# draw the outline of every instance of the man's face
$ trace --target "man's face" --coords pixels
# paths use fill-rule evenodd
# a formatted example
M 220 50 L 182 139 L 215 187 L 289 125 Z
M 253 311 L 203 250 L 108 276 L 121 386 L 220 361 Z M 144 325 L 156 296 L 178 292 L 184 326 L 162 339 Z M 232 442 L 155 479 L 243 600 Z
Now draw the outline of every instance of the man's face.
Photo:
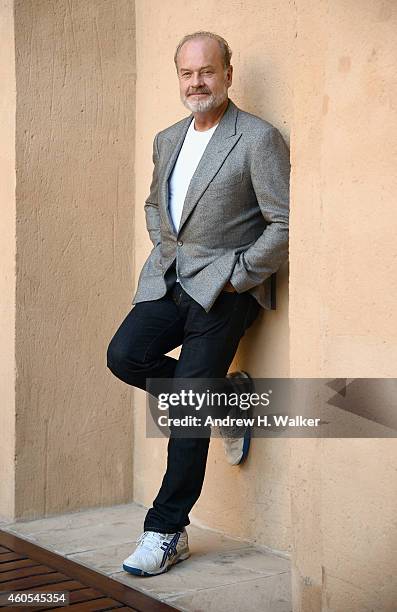
M 192 39 L 183 45 L 179 52 L 177 59 L 179 84 L 181 101 L 191 112 L 206 112 L 219 106 L 228 98 L 228 89 L 232 82 L 232 67 L 224 68 L 221 51 L 217 41 L 211 38 Z

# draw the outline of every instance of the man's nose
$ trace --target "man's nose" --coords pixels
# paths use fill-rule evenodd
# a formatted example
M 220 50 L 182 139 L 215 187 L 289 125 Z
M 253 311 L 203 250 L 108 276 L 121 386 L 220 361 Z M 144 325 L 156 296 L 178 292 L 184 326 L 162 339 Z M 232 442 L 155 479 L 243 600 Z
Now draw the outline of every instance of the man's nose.
M 196 88 L 204 86 L 202 85 L 204 84 L 202 75 L 198 73 L 193 73 L 192 75 L 191 86 Z

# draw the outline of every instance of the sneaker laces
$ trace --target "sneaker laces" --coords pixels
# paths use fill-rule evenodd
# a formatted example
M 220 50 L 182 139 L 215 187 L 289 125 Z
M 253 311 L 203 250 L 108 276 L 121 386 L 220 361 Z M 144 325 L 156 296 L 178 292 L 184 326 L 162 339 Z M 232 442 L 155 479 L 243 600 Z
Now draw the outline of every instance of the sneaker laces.
M 144 545 L 146 540 L 149 545 L 149 542 L 157 544 L 161 549 L 163 545 L 168 545 L 169 543 L 168 538 L 176 536 L 173 534 L 164 534 L 159 532 L 149 531 L 144 531 L 140 536 L 135 542 L 136 544 L 140 545 Z
M 148 531 L 144 531 L 135 542 L 137 544 L 144 544 L 144 542 L 149 540 L 160 545 L 160 544 L 164 537 L 164 534 L 158 533 L 159 532 Z

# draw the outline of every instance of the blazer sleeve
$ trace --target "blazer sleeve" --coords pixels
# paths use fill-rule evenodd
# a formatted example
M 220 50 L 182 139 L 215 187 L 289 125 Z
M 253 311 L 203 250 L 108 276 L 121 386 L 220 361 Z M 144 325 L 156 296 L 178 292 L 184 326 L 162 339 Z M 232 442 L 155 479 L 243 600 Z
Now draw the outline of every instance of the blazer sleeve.
M 288 257 L 289 221 L 289 179 L 290 171 L 289 150 L 277 128 L 272 127 L 261 135 L 253 151 L 251 158 L 251 180 L 261 212 L 267 224 L 263 232 L 249 248 L 240 254 L 233 269 L 230 280 L 236 291 L 240 293 L 260 284 L 276 271 Z
M 145 202 L 144 209 L 145 210 L 146 226 L 151 240 L 154 246 L 157 246 L 161 241 L 159 204 L 158 173 L 159 160 L 158 139 L 158 134 L 154 137 L 153 148 L 153 153 L 152 158 L 154 166 L 153 171 L 152 180 L 150 188 L 150 193 Z

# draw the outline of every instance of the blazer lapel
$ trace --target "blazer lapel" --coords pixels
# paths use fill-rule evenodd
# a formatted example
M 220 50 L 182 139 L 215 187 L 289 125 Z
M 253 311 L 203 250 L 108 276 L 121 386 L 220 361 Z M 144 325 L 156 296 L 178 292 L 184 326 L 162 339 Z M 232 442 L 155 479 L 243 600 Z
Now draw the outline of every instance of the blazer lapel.
M 166 139 L 168 144 L 168 148 L 164 156 L 162 167 L 160 171 L 159 187 L 160 193 L 160 203 L 163 209 L 165 216 L 168 221 L 171 230 L 174 234 L 176 233 L 169 212 L 169 195 L 168 180 L 176 161 L 182 146 L 191 121 L 193 119 L 193 115 L 191 115 L 185 119 L 174 138 L 172 140 Z
M 230 100 L 227 109 L 222 117 L 218 126 L 209 142 L 192 178 L 185 198 L 182 215 L 179 227 L 178 234 L 189 216 L 197 204 L 201 196 L 229 154 L 242 135 L 236 133 L 236 122 L 238 109 Z

